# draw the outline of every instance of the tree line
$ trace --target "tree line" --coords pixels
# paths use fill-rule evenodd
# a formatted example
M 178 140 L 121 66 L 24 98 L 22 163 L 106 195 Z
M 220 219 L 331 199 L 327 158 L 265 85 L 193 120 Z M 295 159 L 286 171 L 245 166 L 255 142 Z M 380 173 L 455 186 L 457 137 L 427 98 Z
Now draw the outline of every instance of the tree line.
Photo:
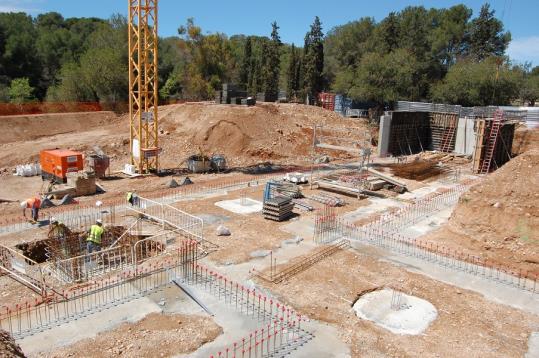
M 430 101 L 467 105 L 509 104 L 518 101 L 534 104 L 539 97 L 539 67 L 531 68 L 530 64 L 513 64 L 505 53 L 511 37 L 486 3 L 477 16 L 472 18 L 472 10 L 462 4 L 443 9 L 427 9 L 421 6 L 408 7 L 399 12 L 393 12 L 379 22 L 367 17 L 334 28 L 324 35 L 322 21 L 317 16 L 306 33 L 303 47 L 282 43 L 276 21 L 268 27 L 268 36 L 227 35 L 220 33 L 206 33 L 191 19 L 178 29 L 178 36 L 159 39 L 159 78 L 160 98 L 165 101 L 178 99 L 199 100 L 212 99 L 224 83 L 238 83 L 251 95 L 263 92 L 274 98 L 282 89 L 292 101 L 314 100 L 321 91 L 339 92 L 357 101 L 369 102 L 382 106 L 399 100 Z M 33 17 L 24 13 L 0 13 L 0 102 L 51 101 L 82 101 L 119 102 L 128 100 L 128 66 L 127 21 L 124 16 L 114 15 L 108 20 L 92 18 L 65 18 L 54 12 Z

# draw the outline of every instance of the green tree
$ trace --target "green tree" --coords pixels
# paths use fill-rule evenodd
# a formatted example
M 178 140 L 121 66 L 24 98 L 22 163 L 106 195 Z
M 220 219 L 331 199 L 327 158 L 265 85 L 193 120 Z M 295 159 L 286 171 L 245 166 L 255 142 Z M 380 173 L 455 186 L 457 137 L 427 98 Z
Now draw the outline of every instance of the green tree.
M 270 98 L 277 98 L 279 90 L 280 64 L 280 52 L 282 44 L 278 32 L 279 28 L 276 22 L 272 22 L 272 27 L 271 40 L 263 45 L 263 52 L 262 56 L 263 66 L 262 70 L 263 72 L 263 89 Z
M 112 103 L 127 100 L 128 94 L 128 58 L 127 35 L 127 19 L 121 15 L 116 15 L 110 18 L 109 24 L 102 25 L 91 36 L 89 40 L 89 48 L 81 58 L 80 62 L 81 72 L 86 85 L 92 89 L 99 101 Z
M 467 35 L 467 39 L 469 42 L 468 54 L 473 60 L 481 61 L 491 56 L 499 56 L 503 55 L 511 39 L 511 34 L 504 31 L 503 23 L 494 17 L 495 11 L 490 9 L 490 5 L 486 3 L 481 8 L 479 16 L 470 23 Z
M 252 41 L 251 37 L 247 37 L 245 42 L 242 63 L 240 70 L 239 81 L 241 85 L 245 88 L 247 88 L 249 83 L 249 77 L 251 72 L 252 54 Z
M 416 96 L 417 90 L 415 81 L 418 64 L 414 56 L 408 51 L 404 49 L 398 49 L 385 55 L 373 52 L 364 55 L 357 69 L 350 73 L 352 80 L 347 83 L 343 81 L 348 87 L 339 89 L 354 99 L 374 101 L 382 106 L 384 103 L 393 102 L 400 100 L 419 100 Z
M 374 19 L 370 18 L 363 18 L 359 20 L 351 22 L 341 26 L 338 26 L 329 31 L 324 40 L 324 54 L 325 76 L 328 81 L 333 82 L 338 72 L 344 71 L 350 67 L 356 67 L 364 54 L 375 49 L 371 40 L 375 27 Z
M 58 102 L 92 102 L 98 100 L 93 89 L 85 79 L 85 76 L 79 64 L 73 62 L 64 64 L 58 74 L 58 84 L 48 88 L 47 97 L 45 98 L 49 101 Z
M 530 106 L 534 106 L 539 98 L 539 66 L 537 66 L 530 71 L 525 71 L 523 81 L 520 90 L 520 97 L 523 102 L 527 102 Z
M 310 30 L 305 37 L 304 55 L 302 63 L 304 93 L 312 98 L 316 99 L 318 94 L 322 91 L 324 83 L 323 75 L 324 67 L 324 49 L 322 25 L 318 16 L 316 16 Z
M 35 97 L 33 97 L 34 88 L 30 86 L 29 79 L 27 78 L 19 78 L 12 81 L 8 91 L 9 96 L 12 103 L 22 104 L 23 103 L 31 100 Z
M 287 90 L 289 99 L 293 99 L 299 97 L 300 83 L 300 79 L 301 61 L 300 56 L 298 51 L 293 44 L 290 50 L 290 58 L 287 71 Z
M 465 39 L 467 29 L 469 21 L 472 15 L 472 10 L 464 5 L 457 5 L 447 9 L 437 10 L 436 20 L 434 28 L 430 31 L 431 43 L 431 55 L 441 66 L 445 71 L 460 59 L 466 51 L 467 43 Z
M 230 41 L 225 35 L 219 33 L 215 34 L 203 35 L 200 27 L 196 26 L 193 19 L 188 19 L 187 25 L 179 28 L 179 32 L 182 41 L 189 51 L 189 62 L 186 68 L 183 87 L 184 91 L 183 95 L 187 98 L 204 99 L 209 99 L 214 97 L 215 91 L 219 89 L 222 83 L 229 82 L 232 78 L 231 74 L 236 70 L 236 57 L 234 56 Z
M 497 58 L 489 58 L 479 63 L 468 60 L 458 62 L 450 68 L 445 78 L 432 89 L 432 99 L 437 102 L 463 105 L 468 106 L 510 105 L 513 100 L 519 98 L 519 90 L 522 78 L 520 69 L 511 67 L 507 62 L 498 67 Z
M 387 17 L 383 19 L 381 23 L 376 27 L 375 37 L 378 43 L 378 48 L 381 53 L 387 53 L 392 51 L 396 49 L 400 46 L 399 41 L 401 31 L 400 30 L 400 23 L 399 18 L 395 12 L 390 12 Z
M 0 13 L 0 26 L 3 30 L 4 42 L 3 50 L 0 54 L 0 67 L 5 75 L 4 82 L 9 83 L 12 79 L 23 78 L 27 78 L 33 87 L 38 83 L 41 71 L 41 66 L 36 54 L 36 32 L 32 17 L 23 13 Z

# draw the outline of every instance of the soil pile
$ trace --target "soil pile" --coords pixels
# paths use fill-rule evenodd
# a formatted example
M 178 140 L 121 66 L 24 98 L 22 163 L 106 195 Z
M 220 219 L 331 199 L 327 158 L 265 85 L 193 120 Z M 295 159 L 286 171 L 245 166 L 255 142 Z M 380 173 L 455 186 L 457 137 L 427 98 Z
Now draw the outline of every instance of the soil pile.
M 343 136 L 356 136 L 358 132 L 351 129 L 369 130 L 364 120 L 346 119 L 334 112 L 317 107 L 294 104 L 274 104 L 264 103 L 251 107 L 213 104 L 209 103 L 187 103 L 160 107 L 160 118 L 159 139 L 163 152 L 160 159 L 162 167 L 176 167 L 184 165 L 186 159 L 193 154 L 224 154 L 229 164 L 236 166 L 249 165 L 265 161 L 287 164 L 311 162 L 313 124 L 350 130 L 345 132 Z M 91 153 L 95 145 L 99 146 L 112 158 L 112 170 L 123 168 L 129 157 L 129 115 L 116 117 L 112 112 L 95 112 L 3 117 L 0 123 L 0 130 L 11 134 L 0 141 L 0 169 L 38 160 L 40 149 L 65 148 Z M 332 158 L 339 157 L 342 153 L 327 152 Z
M 25 357 L 25 356 L 20 347 L 16 344 L 14 340 L 6 331 L 0 330 L 0 357 L 12 358 L 19 357 Z
M 487 256 L 507 263 L 522 264 L 518 266 L 539 273 L 539 208 L 537 204 L 539 200 L 539 171 L 539 149 L 533 149 L 515 158 L 471 188 L 469 192 L 463 195 L 449 222 L 448 230 L 462 235 L 459 244 L 469 249 L 480 249 Z
M 70 346 L 57 349 L 52 352 L 43 352 L 35 356 L 51 358 L 72 357 L 116 357 L 120 356 L 131 357 L 168 357 L 192 353 L 204 344 L 212 341 L 222 333 L 222 329 L 208 317 L 175 314 L 169 315 L 152 313 L 137 323 L 125 323 L 110 331 L 102 333 L 96 337 L 82 340 Z
M 195 103 L 162 107 L 161 120 L 162 144 L 164 148 L 164 158 L 177 164 L 184 161 L 189 155 L 202 153 L 206 155 L 217 154 L 224 154 L 232 165 L 246 165 L 261 161 L 269 161 L 283 163 L 296 163 L 310 160 L 312 151 L 312 129 L 315 124 L 343 129 L 348 128 L 368 129 L 364 121 L 346 119 L 333 112 L 316 107 L 293 104 L 259 104 L 253 107 L 218 105 L 206 103 Z M 351 129 L 345 136 L 353 136 L 355 130 Z M 337 157 L 337 152 L 331 154 Z
M 76 113 L 33 115 L 7 116 L 1 117 L 0 124 L 0 132 L 9 134 L 0 137 L 0 144 L 24 141 L 31 141 L 43 137 L 57 135 L 65 133 L 91 130 L 104 125 L 109 124 L 117 118 L 113 112 L 86 112 L 82 113 Z

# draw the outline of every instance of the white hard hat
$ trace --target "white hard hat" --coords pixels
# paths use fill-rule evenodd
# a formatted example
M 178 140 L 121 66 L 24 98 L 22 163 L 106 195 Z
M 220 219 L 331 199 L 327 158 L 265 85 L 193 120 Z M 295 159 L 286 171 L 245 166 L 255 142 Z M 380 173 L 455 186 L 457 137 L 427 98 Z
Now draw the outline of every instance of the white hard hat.
M 96 223 L 101 224 L 103 223 L 101 219 L 97 219 L 96 222 Z
M 21 209 L 22 208 L 26 208 L 27 204 L 27 202 L 25 201 L 24 201 L 20 202 Z
M 96 201 L 96 206 L 99 207 L 103 205 L 103 202 L 101 201 Z
M 57 219 L 55 217 L 51 217 L 50 220 L 51 223 L 53 223 L 57 222 Z

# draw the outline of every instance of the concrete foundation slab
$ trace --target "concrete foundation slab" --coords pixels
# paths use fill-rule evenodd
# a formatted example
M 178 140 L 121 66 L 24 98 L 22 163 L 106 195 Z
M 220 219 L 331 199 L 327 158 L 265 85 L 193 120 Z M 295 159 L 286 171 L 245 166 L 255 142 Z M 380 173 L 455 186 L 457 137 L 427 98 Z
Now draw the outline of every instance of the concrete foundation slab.
M 241 199 L 229 200 L 217 202 L 216 201 L 215 205 L 229 211 L 233 212 L 233 213 L 246 215 L 261 212 L 263 207 L 263 203 L 259 201 L 248 198 L 244 198 L 243 204 Z
M 358 317 L 371 321 L 384 328 L 396 334 L 409 335 L 418 335 L 425 331 L 428 327 L 437 317 L 437 309 L 429 302 L 419 298 L 401 293 L 401 303 L 398 309 L 391 308 L 391 304 L 393 295 L 393 290 L 389 289 L 384 289 L 366 294 L 356 301 L 353 307 Z

